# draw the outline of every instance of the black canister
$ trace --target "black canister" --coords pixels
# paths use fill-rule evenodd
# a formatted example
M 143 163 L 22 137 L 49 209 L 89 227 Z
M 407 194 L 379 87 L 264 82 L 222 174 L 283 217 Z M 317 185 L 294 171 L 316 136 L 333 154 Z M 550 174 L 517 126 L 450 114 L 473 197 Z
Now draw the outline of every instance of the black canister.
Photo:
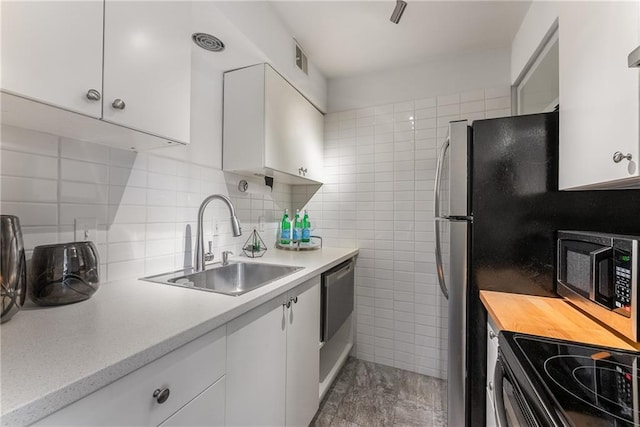
M 23 304 L 25 299 L 27 282 L 26 273 L 26 265 L 25 254 L 20 224 L 18 217 L 11 215 L 0 215 L 0 310 L 0 323 L 6 322 L 17 312 Z
M 46 306 L 68 304 L 88 299 L 96 292 L 99 286 L 99 258 L 97 249 L 91 241 L 37 246 L 34 250 L 31 262 L 29 297 L 36 304 Z

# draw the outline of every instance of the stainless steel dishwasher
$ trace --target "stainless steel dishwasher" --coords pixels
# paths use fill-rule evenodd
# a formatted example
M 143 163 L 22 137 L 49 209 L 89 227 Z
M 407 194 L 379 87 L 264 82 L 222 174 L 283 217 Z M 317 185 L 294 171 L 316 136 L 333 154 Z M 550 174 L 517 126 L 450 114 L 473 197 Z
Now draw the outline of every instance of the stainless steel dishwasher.
M 352 259 L 342 263 L 322 274 L 321 323 L 321 329 L 320 334 L 321 342 L 328 342 L 343 324 L 353 311 L 354 305 L 354 262 Z

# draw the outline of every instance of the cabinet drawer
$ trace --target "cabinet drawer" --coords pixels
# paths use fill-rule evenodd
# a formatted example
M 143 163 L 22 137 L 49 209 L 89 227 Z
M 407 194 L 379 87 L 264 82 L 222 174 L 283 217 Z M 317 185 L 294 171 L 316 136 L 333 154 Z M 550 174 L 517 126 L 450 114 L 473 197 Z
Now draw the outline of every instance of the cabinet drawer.
M 158 425 L 193 399 L 225 373 L 226 351 L 226 327 L 221 327 L 175 350 L 51 415 L 39 421 L 36 425 L 93 426 L 135 425 L 139 426 Z M 168 399 L 160 405 L 153 396 L 155 390 L 168 388 L 170 392 Z
M 216 427 L 225 425 L 225 394 L 226 390 L 225 383 L 225 377 L 221 377 L 216 383 L 212 385 L 172 416 L 161 424 L 159 427 L 197 427 L 201 426 Z

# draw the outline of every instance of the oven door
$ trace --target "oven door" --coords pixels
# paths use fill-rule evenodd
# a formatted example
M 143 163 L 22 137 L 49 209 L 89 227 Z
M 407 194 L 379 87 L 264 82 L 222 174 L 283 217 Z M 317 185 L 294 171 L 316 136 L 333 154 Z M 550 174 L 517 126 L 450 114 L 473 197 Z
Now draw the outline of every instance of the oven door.
M 494 408 L 498 427 L 536 427 L 545 425 L 536 416 L 521 390 L 513 374 L 506 363 L 504 363 L 503 355 L 499 353 L 494 372 Z

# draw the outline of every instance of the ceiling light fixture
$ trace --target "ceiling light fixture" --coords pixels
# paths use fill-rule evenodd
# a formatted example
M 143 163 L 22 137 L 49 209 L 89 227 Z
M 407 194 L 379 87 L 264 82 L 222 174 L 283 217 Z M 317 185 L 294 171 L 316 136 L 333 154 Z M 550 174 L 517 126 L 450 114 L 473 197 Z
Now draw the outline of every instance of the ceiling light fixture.
M 397 0 L 396 5 L 394 9 L 390 19 L 392 23 L 398 24 L 407 5 L 407 3 L 403 0 Z

